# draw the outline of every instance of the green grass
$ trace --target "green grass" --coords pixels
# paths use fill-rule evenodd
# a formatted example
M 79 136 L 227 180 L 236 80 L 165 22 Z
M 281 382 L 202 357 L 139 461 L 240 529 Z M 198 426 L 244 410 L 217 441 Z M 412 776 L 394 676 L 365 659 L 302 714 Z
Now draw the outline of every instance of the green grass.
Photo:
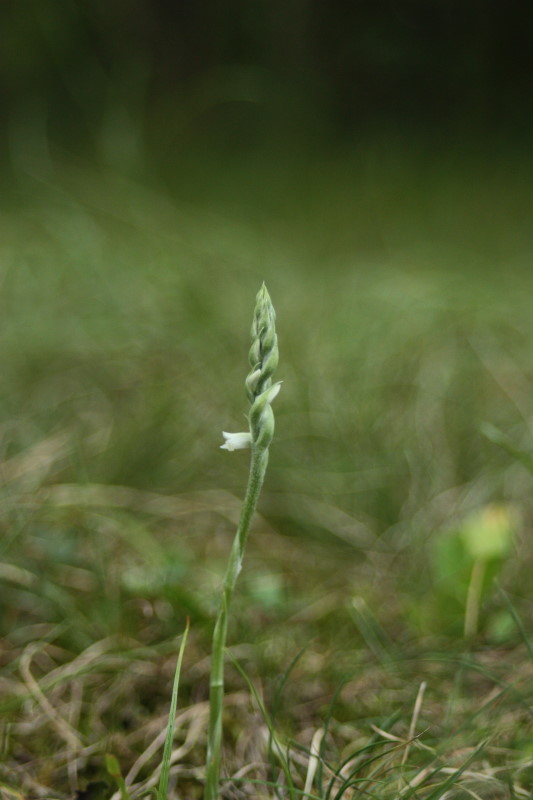
M 530 584 L 533 397 L 529 180 L 519 155 L 412 152 L 372 145 L 351 154 L 234 161 L 183 166 L 177 188 L 148 187 L 106 172 L 59 165 L 48 182 L 21 175 L 4 202 L 0 218 L 0 271 L 2 312 L 1 487 L 0 795 L 10 798 L 110 798 L 120 773 L 132 800 L 157 786 L 180 638 L 188 616 L 192 625 L 183 661 L 168 797 L 201 798 L 205 766 L 210 638 L 218 595 L 247 473 L 247 456 L 220 452 L 221 431 L 242 429 L 250 308 L 258 286 L 266 279 L 277 311 L 283 387 L 276 409 L 276 433 L 265 487 L 233 608 L 228 659 L 223 792 L 225 797 L 340 798 L 527 798 L 533 783 L 533 676 Z M 466 592 L 472 567 L 456 546 L 469 519 L 497 504 L 515 519 L 511 550 L 486 572 L 474 636 L 464 639 Z M 422 681 L 427 686 L 413 726 L 414 709 Z

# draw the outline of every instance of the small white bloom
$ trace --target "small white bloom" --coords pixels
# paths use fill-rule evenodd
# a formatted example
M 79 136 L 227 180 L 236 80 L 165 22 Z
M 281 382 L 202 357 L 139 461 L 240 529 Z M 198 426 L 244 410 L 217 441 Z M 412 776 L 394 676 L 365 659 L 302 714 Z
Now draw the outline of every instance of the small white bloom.
M 219 447 L 231 451 L 248 448 L 251 444 L 251 436 L 250 432 L 241 432 L 235 433 L 221 432 L 225 440 L 224 444 Z

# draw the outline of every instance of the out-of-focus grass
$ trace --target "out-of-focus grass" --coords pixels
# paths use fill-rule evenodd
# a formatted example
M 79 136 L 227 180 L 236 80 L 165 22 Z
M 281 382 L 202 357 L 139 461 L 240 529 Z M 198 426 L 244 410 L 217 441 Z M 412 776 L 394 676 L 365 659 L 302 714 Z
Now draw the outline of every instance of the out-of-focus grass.
M 428 682 L 423 740 L 439 763 L 456 768 L 487 734 L 495 735 L 486 757 L 502 786 L 508 771 L 518 792 L 531 754 L 531 662 L 506 602 L 493 585 L 484 593 L 476 641 L 462 639 L 464 604 L 439 602 L 438 570 L 431 570 L 438 537 L 451 536 L 472 513 L 498 502 L 512 509 L 520 521 L 513 547 L 498 576 L 519 615 L 528 620 L 532 475 L 481 433 L 482 423 L 494 425 L 525 451 L 533 450 L 533 398 L 529 179 L 518 155 L 433 156 L 371 146 L 341 156 L 296 157 L 283 163 L 244 156 L 227 167 L 213 159 L 177 167 L 165 191 L 110 174 L 58 166 L 47 178 L 24 176 L 5 198 L 0 220 L 3 391 L 0 400 L 2 637 L 5 777 L 11 787 L 46 787 L 62 796 L 104 776 L 104 753 L 115 753 L 130 786 L 149 777 L 156 755 L 133 770 L 142 751 L 164 728 L 178 635 L 190 615 L 192 630 L 182 678 L 184 717 L 176 735 L 184 748 L 180 769 L 193 797 L 201 774 L 211 617 L 246 474 L 245 454 L 220 452 L 220 431 L 242 428 L 250 303 L 264 278 L 277 308 L 283 385 L 267 483 L 236 602 L 233 653 L 268 700 L 299 647 L 307 647 L 288 680 L 290 690 L 276 721 L 283 733 L 307 749 L 337 686 L 346 680 L 333 714 L 334 744 L 328 742 L 328 763 L 367 743 L 390 716 L 399 713 L 385 733 L 404 741 L 420 681 Z M 261 758 L 264 735 L 241 677 L 230 672 L 227 774 Z M 424 751 L 414 746 L 412 778 L 422 768 Z

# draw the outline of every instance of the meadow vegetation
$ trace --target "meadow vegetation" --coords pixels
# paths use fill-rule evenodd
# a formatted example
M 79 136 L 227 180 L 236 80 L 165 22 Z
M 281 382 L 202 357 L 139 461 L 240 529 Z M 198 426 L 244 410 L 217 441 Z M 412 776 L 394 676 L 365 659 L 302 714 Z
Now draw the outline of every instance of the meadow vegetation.
M 529 797 L 533 784 L 533 651 L 531 619 L 533 412 L 530 180 L 521 151 L 420 147 L 383 142 L 315 153 L 199 155 L 164 178 L 127 176 L 65 160 L 23 170 L 6 185 L 0 216 L 0 267 L 2 314 L 0 634 L 0 793 L 6 800 L 139 798 L 158 785 L 176 661 L 187 618 L 191 626 L 182 666 L 168 797 L 194 800 L 204 795 L 210 644 L 223 575 L 246 481 L 249 455 L 220 451 L 221 430 L 242 430 L 251 314 L 257 289 L 265 279 L 276 308 L 283 390 L 276 402 L 276 426 L 268 473 L 232 608 L 227 643 L 222 798 L 386 798 L 516 800 Z

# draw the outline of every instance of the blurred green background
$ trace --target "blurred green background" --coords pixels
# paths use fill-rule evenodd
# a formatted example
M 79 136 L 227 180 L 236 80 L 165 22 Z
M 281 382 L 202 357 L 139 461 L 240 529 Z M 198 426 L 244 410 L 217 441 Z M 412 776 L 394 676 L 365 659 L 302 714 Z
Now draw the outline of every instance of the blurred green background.
M 220 429 L 241 427 L 249 318 L 256 289 L 266 279 L 278 311 L 284 388 L 278 407 L 278 433 L 264 507 L 283 533 L 322 537 L 327 533 L 357 548 L 386 533 L 398 548 L 440 523 L 459 506 L 528 498 L 529 478 L 479 432 L 483 421 L 505 430 L 518 446 L 530 447 L 530 316 L 531 184 L 528 28 L 532 11 L 515 3 L 275 3 L 88 3 L 31 1 L 24 5 L 7 2 L 1 8 L 2 184 L 2 455 L 14 467 L 37 447 L 51 448 L 50 462 L 31 461 L 29 486 L 75 483 L 120 485 L 164 493 L 216 490 L 240 491 L 245 470 L 242 458 L 217 452 Z M 442 512 L 438 498 L 454 498 Z
M 2 4 L 1 90 L 3 107 L 1 228 L 3 393 L 1 398 L 6 530 L 3 547 L 6 564 L 25 563 L 28 535 L 44 578 L 59 554 L 94 568 L 93 555 L 77 551 L 79 496 L 62 501 L 59 487 L 121 487 L 193 499 L 220 512 L 243 489 L 246 458 L 218 451 L 220 430 L 242 428 L 248 328 L 256 289 L 266 280 L 278 312 L 283 392 L 277 404 L 277 434 L 262 510 L 277 533 L 338 554 L 331 575 L 360 560 L 375 547 L 391 554 L 412 553 L 398 573 L 408 580 L 435 531 L 495 502 L 529 513 L 531 480 L 525 467 L 481 432 L 488 422 L 526 452 L 531 444 L 531 176 L 527 33 L 532 11 L 516 4 L 268 3 L 48 3 Z M 179 576 L 193 575 L 199 556 L 193 539 L 173 544 Z M 188 537 L 201 526 L 203 541 L 213 534 L 212 523 L 191 522 L 184 509 Z M 283 581 L 277 576 L 271 601 L 281 603 Z M 26 619 L 18 598 L 9 614 Z
M 311 637 L 324 674 L 334 683 L 358 652 L 404 653 L 425 637 L 444 637 L 444 648 L 459 646 L 465 631 L 493 644 L 515 642 L 518 634 L 496 578 L 525 618 L 530 618 L 532 479 L 528 454 L 533 451 L 531 151 L 531 7 L 513 2 L 241 2 L 9 2 L 0 7 L 0 78 L 1 118 L 0 275 L 2 392 L 0 398 L 2 632 L 5 663 L 14 663 L 30 642 L 46 638 L 61 647 L 54 656 L 60 664 L 104 637 L 123 635 L 154 646 L 179 632 L 190 614 L 197 658 L 205 658 L 213 612 L 247 470 L 247 454 L 220 452 L 221 431 L 243 429 L 248 338 L 255 293 L 265 279 L 277 311 L 282 391 L 276 402 L 277 437 L 237 602 L 234 642 L 255 642 L 262 674 L 277 673 Z M 481 558 L 469 532 L 480 528 L 497 545 Z M 472 574 L 478 575 L 477 617 L 472 602 Z

